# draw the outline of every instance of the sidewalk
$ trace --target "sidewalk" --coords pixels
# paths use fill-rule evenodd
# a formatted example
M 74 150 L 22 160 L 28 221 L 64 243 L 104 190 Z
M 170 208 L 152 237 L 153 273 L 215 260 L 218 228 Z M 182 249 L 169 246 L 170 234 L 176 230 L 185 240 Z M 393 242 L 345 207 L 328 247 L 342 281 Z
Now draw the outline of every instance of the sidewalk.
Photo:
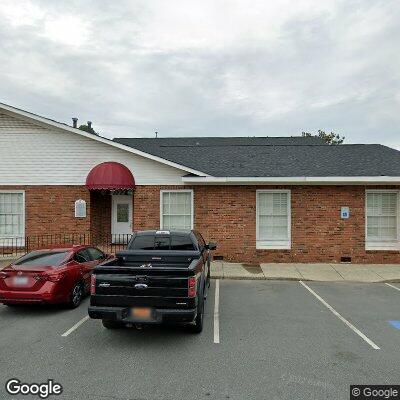
M 212 278 L 228 279 L 257 280 L 292 280 L 342 282 L 400 282 L 400 265 L 394 264 L 306 264 L 293 263 L 289 264 L 279 263 L 266 263 L 259 266 L 251 266 L 244 264 L 221 261 L 213 261 L 211 268 L 211 274 Z
M 400 265 L 396 264 L 310 264 L 291 263 L 289 264 L 281 263 L 265 263 L 258 266 L 251 266 L 246 264 L 225 262 L 226 261 L 214 261 L 211 265 L 211 277 L 215 279 L 264 280 L 296 280 L 330 282 L 365 282 L 369 283 L 378 282 L 400 282 Z M 0 259 L 0 270 L 9 264 L 11 260 Z
M 10 264 L 13 260 L 13 259 L 0 258 L 0 270 Z

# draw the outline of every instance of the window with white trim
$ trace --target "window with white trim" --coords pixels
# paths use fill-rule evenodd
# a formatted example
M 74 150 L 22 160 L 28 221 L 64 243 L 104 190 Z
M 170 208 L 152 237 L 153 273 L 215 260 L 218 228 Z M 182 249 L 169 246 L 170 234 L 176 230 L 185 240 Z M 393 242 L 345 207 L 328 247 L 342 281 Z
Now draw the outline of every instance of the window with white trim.
M 182 190 L 178 191 L 161 191 L 160 229 L 171 230 L 175 229 L 182 230 L 193 229 L 193 192 L 190 190 Z
M 372 190 L 366 192 L 366 247 L 372 249 L 384 249 L 399 248 L 398 233 L 398 191 L 382 190 L 384 191 Z
M 257 248 L 262 249 L 290 249 L 291 245 L 291 224 L 290 201 L 290 190 L 257 190 L 256 208 L 257 220 L 256 219 L 257 231 Z
M 24 196 L 23 192 L 9 192 L 11 191 L 3 192 L 0 191 L 0 237 L 20 237 L 24 235 Z

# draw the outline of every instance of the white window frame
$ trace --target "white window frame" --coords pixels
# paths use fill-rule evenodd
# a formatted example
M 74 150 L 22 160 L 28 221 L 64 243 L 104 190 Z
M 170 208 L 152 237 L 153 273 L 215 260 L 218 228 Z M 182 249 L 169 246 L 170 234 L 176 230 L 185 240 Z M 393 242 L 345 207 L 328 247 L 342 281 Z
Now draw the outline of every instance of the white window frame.
M 400 231 L 399 220 L 400 222 L 399 215 L 400 208 L 399 205 L 399 190 L 385 189 L 371 189 L 365 191 L 365 249 L 373 251 L 380 250 L 400 250 L 400 244 L 399 237 Z M 367 235 L 367 193 L 395 193 L 397 196 L 397 220 L 396 224 L 397 228 L 397 238 L 393 240 L 383 240 L 379 241 L 373 240 L 368 240 Z
M 163 194 L 168 193 L 190 193 L 191 195 L 191 228 L 189 229 L 194 229 L 194 193 L 193 189 L 187 189 L 183 190 L 160 190 L 160 228 L 162 231 L 163 227 Z
M 263 190 L 256 190 L 256 249 L 281 249 L 286 250 L 291 249 L 291 190 L 261 189 Z M 258 202 L 259 194 L 264 193 L 287 193 L 287 207 L 288 229 L 288 240 L 265 240 L 259 238 L 259 209 Z
M 0 235 L 0 247 L 7 247 L 11 245 L 9 244 L 11 243 L 6 240 L 3 239 L 15 239 L 19 238 L 22 239 L 16 243 L 19 245 L 24 246 L 25 244 L 25 240 L 26 218 L 26 214 L 25 207 L 26 209 L 25 195 L 25 191 L 23 190 L 0 190 L 0 194 L 22 194 L 22 231 L 21 235 Z M 11 244 L 15 246 L 15 242 Z

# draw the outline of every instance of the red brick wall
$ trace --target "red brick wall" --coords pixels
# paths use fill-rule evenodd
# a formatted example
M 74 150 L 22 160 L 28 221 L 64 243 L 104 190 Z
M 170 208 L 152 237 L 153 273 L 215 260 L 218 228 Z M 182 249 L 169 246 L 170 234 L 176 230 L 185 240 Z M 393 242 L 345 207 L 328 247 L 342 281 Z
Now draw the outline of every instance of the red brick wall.
M 365 217 L 364 208 L 366 187 L 360 186 L 194 186 L 194 212 L 195 228 L 202 232 L 207 241 L 215 241 L 219 244 L 216 254 L 223 255 L 226 260 L 249 262 L 339 262 L 341 256 L 352 257 L 353 263 L 400 263 L 400 251 L 365 251 Z M 111 208 L 109 196 L 99 198 L 81 186 L 0 186 L 0 190 L 19 189 L 25 190 L 26 202 L 26 236 L 67 233 L 110 233 Z M 291 208 L 292 246 L 291 250 L 256 250 L 256 189 L 291 189 Z M 138 186 L 134 195 L 134 217 L 133 226 L 135 230 L 159 228 L 160 202 L 160 189 L 185 189 L 189 187 L 177 186 Z M 81 198 L 87 202 L 87 218 L 81 219 L 74 218 L 74 201 Z M 340 218 L 340 206 L 350 206 L 350 217 L 347 221 Z
M 11 190 L 13 189 L 25 191 L 25 217 L 26 221 L 25 228 L 25 236 L 34 236 L 65 233 L 75 233 L 88 234 L 90 230 L 90 193 L 85 187 L 81 186 L 0 186 L 0 190 Z M 87 202 L 87 218 L 74 218 L 75 200 L 82 199 Z
M 194 186 L 194 214 L 195 228 L 201 232 L 208 241 L 215 241 L 219 244 L 216 254 L 224 255 L 224 259 L 235 261 L 256 262 L 340 262 L 341 257 L 351 257 L 353 263 L 400 263 L 400 251 L 365 251 L 365 215 L 364 208 L 366 187 L 360 186 Z M 256 250 L 256 189 L 291 189 L 291 210 L 292 244 L 291 250 Z M 183 189 L 183 187 L 151 186 L 138 186 L 134 196 L 134 230 L 159 228 L 160 196 L 160 189 Z M 350 206 L 350 218 L 345 221 L 340 218 L 340 206 Z
M 133 198 L 133 230 L 159 229 L 160 223 L 160 189 L 182 189 L 182 186 L 178 187 L 170 186 L 137 186 Z

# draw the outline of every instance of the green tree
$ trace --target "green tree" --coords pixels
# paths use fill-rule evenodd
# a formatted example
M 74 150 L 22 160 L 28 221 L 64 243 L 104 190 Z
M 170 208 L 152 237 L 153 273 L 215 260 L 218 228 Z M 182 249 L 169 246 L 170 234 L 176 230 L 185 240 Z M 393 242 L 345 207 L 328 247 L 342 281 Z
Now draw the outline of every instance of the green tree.
M 99 135 L 98 134 L 90 125 L 90 127 L 87 125 L 80 125 L 78 129 L 85 131 L 89 133 L 91 133 L 95 135 Z
M 343 143 L 345 139 L 345 137 L 340 135 L 333 132 L 327 133 L 326 132 L 322 130 L 318 130 L 318 134 L 314 135 L 312 133 L 308 132 L 302 132 L 302 136 L 305 137 L 312 137 L 312 136 L 321 138 L 323 140 L 328 144 L 331 145 L 339 145 Z

